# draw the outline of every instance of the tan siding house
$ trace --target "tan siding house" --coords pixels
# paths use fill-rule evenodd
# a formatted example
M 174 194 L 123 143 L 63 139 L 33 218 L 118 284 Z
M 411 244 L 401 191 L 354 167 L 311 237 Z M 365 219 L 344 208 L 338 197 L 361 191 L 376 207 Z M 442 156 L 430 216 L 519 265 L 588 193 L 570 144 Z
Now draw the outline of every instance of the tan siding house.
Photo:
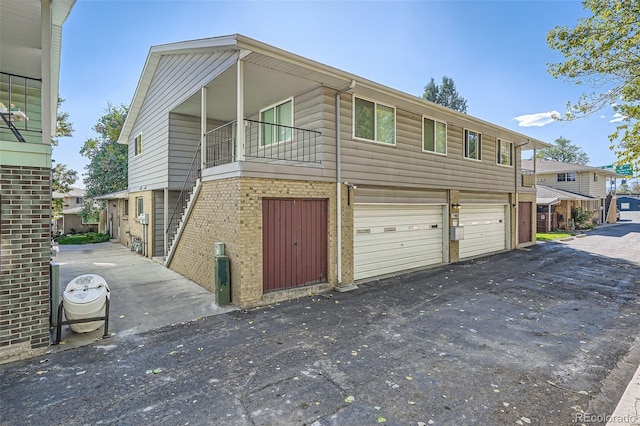
M 207 288 L 214 290 L 214 243 L 224 242 L 231 269 L 231 302 L 240 307 L 256 306 L 389 274 L 481 256 L 535 243 L 535 187 L 523 178 L 520 166 L 521 150 L 547 147 L 543 142 L 240 35 L 234 35 L 151 47 L 119 141 L 129 145 L 129 204 L 132 211 L 128 224 L 132 238 L 148 241 L 148 256 L 161 257 L 166 265 Z
M 611 185 L 611 180 L 622 176 L 608 170 L 584 165 L 567 163 L 544 159 L 536 159 L 535 164 L 532 159 L 522 160 L 522 168 L 531 171 L 535 171 L 536 183 L 538 187 L 546 187 L 562 191 L 542 191 L 542 197 L 538 199 L 538 213 L 547 214 L 556 213 L 559 229 L 569 229 L 575 226 L 570 220 L 575 209 L 580 209 L 591 214 L 593 224 L 608 223 L 616 223 L 616 213 L 615 185 Z M 550 227 L 547 220 L 546 228 Z

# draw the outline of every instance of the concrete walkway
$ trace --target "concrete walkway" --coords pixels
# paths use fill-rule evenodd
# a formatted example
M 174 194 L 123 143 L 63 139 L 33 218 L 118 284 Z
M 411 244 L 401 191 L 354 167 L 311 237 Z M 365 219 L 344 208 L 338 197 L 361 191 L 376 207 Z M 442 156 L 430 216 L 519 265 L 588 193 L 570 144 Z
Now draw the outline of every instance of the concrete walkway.
M 62 245 L 54 261 L 60 264 L 60 299 L 67 284 L 74 278 L 83 274 L 96 274 L 105 278 L 110 288 L 110 312 L 109 335 L 113 338 L 135 334 L 204 317 L 228 312 L 237 309 L 232 306 L 220 307 L 215 304 L 215 295 L 179 274 L 152 260 L 146 258 L 117 243 L 106 242 L 88 245 Z M 62 344 L 50 347 L 53 351 L 57 351 L 85 345 L 102 339 L 103 327 L 91 333 L 75 333 L 67 326 L 62 326 Z M 52 341 L 55 341 L 55 329 L 52 334 Z M 110 339 L 106 339 L 104 344 L 108 344 Z

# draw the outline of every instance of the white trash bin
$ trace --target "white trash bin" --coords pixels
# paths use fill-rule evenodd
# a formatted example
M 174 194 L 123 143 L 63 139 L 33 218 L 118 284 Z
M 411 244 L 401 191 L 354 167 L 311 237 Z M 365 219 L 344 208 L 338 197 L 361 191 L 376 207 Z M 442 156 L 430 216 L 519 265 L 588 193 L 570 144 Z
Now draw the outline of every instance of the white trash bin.
M 66 320 L 84 319 L 105 316 L 106 301 L 109 296 L 109 288 L 105 279 L 99 275 L 91 274 L 85 274 L 75 278 L 68 283 L 63 294 L 63 304 Z M 70 324 L 71 329 L 75 332 L 80 333 L 85 333 L 93 331 L 103 326 L 104 321 L 93 321 L 84 323 Z

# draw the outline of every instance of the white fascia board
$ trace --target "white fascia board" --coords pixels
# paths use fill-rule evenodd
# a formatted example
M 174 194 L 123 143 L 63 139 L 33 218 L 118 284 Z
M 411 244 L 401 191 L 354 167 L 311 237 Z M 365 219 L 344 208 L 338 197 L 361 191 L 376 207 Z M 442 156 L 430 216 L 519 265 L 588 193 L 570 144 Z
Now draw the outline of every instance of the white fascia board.
M 61 26 L 68 17 L 72 8 L 76 2 L 76 0 L 52 0 L 52 24 L 55 25 Z
M 160 45 L 152 46 L 149 53 L 159 53 L 163 54 L 180 53 L 186 53 L 190 51 L 205 50 L 209 50 L 219 48 L 226 50 L 237 47 L 236 39 L 236 35 L 231 35 L 227 36 L 216 37 L 185 41 Z

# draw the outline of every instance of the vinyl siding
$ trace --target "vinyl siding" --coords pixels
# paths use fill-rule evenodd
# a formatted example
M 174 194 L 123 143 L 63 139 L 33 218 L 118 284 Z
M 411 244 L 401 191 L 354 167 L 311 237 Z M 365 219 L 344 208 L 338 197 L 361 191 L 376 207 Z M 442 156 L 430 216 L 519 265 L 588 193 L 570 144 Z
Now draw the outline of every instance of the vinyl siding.
M 209 53 L 175 54 L 162 57 L 143 103 L 129 140 L 129 186 L 130 190 L 151 189 L 159 189 L 169 186 L 171 172 L 169 166 L 169 112 L 178 105 L 200 90 L 202 86 L 233 64 L 237 58 L 237 52 L 217 52 Z M 135 157 L 133 139 L 142 132 L 142 153 Z
M 453 189 L 474 190 L 486 192 L 513 192 L 515 188 L 515 168 L 496 165 L 496 132 L 489 128 L 480 127 L 466 123 L 461 119 L 450 120 L 445 117 L 433 117 L 447 123 L 447 155 L 443 156 L 422 151 L 422 114 L 432 117 L 438 115 L 426 109 L 420 113 L 396 109 L 396 146 L 352 139 L 352 97 L 343 96 L 341 112 L 342 162 L 342 175 L 344 180 L 360 185 L 380 185 L 402 187 L 420 187 L 438 189 Z M 476 161 L 463 158 L 463 132 L 465 128 L 482 133 L 482 161 Z M 513 162 L 519 163 L 519 149 Z
M 354 203 L 382 203 L 405 204 L 447 204 L 447 191 L 433 191 L 413 189 L 401 190 L 390 187 L 358 187 L 355 190 Z
M 168 164 L 169 182 L 168 187 L 172 189 L 181 189 L 200 143 L 201 126 L 200 117 L 189 116 L 181 114 L 169 113 L 169 160 Z M 212 130 L 225 123 L 217 120 L 207 120 L 207 130 Z
M 153 226 L 154 238 L 153 256 L 164 256 L 164 239 L 165 235 L 164 212 L 164 191 L 154 191 L 154 222 Z M 168 219 L 170 220 L 177 201 L 179 196 L 179 191 L 169 191 L 168 194 L 169 197 L 168 202 Z
M 598 175 L 598 182 L 593 182 L 593 172 L 576 172 L 576 181 L 572 182 L 557 182 L 557 173 L 537 173 L 537 183 L 547 186 L 571 192 L 599 198 L 606 197 L 606 175 Z
M 164 256 L 164 234 L 163 230 L 164 226 L 164 216 L 163 212 L 164 208 L 164 191 L 159 190 L 154 192 L 153 231 L 153 236 L 154 246 L 152 249 L 152 256 Z
M 316 141 L 316 157 L 317 163 L 296 163 L 266 159 L 250 158 L 242 167 L 242 175 L 248 177 L 256 177 L 298 180 L 322 180 L 326 181 L 335 180 L 335 141 L 325 136 L 332 131 L 327 126 L 330 122 L 330 117 L 335 116 L 329 89 L 319 86 L 295 96 L 293 101 L 294 119 L 293 127 L 321 132 Z M 246 118 L 254 120 L 260 120 L 259 112 L 254 112 Z M 327 144 L 327 139 L 334 142 Z M 283 95 L 282 101 L 287 98 Z

